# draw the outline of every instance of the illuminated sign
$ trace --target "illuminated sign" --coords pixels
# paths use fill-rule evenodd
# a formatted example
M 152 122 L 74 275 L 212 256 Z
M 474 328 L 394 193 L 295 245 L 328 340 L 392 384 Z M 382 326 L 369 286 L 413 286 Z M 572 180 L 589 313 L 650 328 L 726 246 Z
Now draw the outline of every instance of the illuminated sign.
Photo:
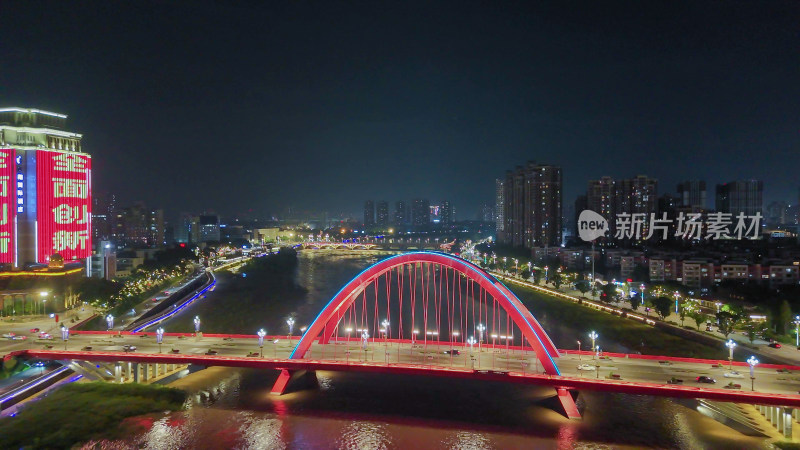
M 16 155 L 14 149 L 4 149 L 0 151 L 0 263 L 13 263 L 14 259 L 15 223 L 17 198 L 15 186 L 16 164 Z
M 58 253 L 67 261 L 87 258 L 91 253 L 91 159 L 89 155 L 39 150 L 36 157 L 37 165 L 37 239 L 38 243 L 37 260 L 41 263 L 47 263 L 53 254 Z

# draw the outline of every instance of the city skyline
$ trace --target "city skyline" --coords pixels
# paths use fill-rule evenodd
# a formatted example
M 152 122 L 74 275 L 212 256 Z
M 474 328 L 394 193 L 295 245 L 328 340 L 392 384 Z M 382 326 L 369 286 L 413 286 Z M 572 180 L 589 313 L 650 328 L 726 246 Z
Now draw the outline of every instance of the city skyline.
M 465 7 L 456 14 L 445 4 L 425 4 L 423 13 L 430 21 L 418 22 L 414 4 L 370 9 L 331 5 L 237 6 L 193 1 L 190 15 L 178 4 L 103 5 L 48 3 L 46 8 L 22 2 L 8 4 L 2 31 L 4 61 L 15 61 L 0 73 L 0 97 L 4 105 L 39 108 L 70 115 L 70 127 L 85 136 L 84 143 L 96 161 L 96 189 L 118 193 L 125 204 L 139 199 L 168 211 L 214 209 L 227 216 L 252 209 L 262 214 L 287 208 L 358 212 L 366 190 L 377 198 L 450 198 L 464 217 L 475 217 L 483 203 L 490 203 L 495 175 L 527 159 L 564 168 L 564 202 L 569 203 L 585 190 L 585 181 L 606 175 L 619 178 L 645 174 L 670 187 L 685 179 L 704 179 L 709 185 L 742 179 L 765 180 L 765 205 L 774 200 L 795 202 L 798 187 L 790 168 L 800 163 L 798 130 L 792 99 L 798 97 L 798 70 L 785 62 L 798 52 L 792 32 L 798 10 L 789 2 L 775 2 L 769 11 L 752 4 L 728 2 L 723 10 L 712 2 L 694 2 L 690 5 L 530 5 L 526 8 Z M 196 23 L 215 23 L 215 33 L 208 33 Z M 216 190 L 212 180 L 223 176 L 227 187 Z M 12 20 L 19 16 L 36 17 L 33 22 Z M 178 181 L 170 190 L 160 189 L 167 181 Z

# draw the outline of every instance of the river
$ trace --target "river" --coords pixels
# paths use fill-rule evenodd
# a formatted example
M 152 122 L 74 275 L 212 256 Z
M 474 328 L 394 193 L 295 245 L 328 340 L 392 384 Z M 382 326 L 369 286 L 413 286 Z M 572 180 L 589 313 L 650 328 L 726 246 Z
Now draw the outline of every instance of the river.
M 456 449 L 501 449 L 564 448 L 587 449 L 624 448 L 767 448 L 766 440 L 744 436 L 689 408 L 665 398 L 582 392 L 578 402 L 584 413 L 583 421 L 570 421 L 551 409 L 552 390 L 530 386 L 445 379 L 322 372 L 318 373 L 319 387 L 275 397 L 268 394 L 277 373 L 212 367 L 172 383 L 193 393 L 185 411 L 134 418 L 125 421 L 125 437 L 114 441 L 94 442 L 88 445 L 109 448 L 237 448 Z M 307 290 L 292 302 L 299 323 L 308 323 L 339 288 L 368 264 L 371 253 L 326 251 L 301 253 L 297 281 Z M 211 329 L 232 324 L 224 299 L 211 294 L 169 325 L 171 332 L 190 325 L 186 318 L 202 314 L 204 325 Z M 243 328 L 257 322 L 280 330 L 284 318 L 272 312 L 253 311 Z M 554 340 L 570 335 L 568 325 L 561 324 Z M 286 299 L 272 299 L 265 293 L 264 304 Z

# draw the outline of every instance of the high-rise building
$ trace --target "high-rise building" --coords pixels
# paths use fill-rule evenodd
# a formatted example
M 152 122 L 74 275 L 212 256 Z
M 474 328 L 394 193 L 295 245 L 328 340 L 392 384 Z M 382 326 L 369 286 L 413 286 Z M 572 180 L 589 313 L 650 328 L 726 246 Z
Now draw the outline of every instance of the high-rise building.
M 657 180 L 644 175 L 640 175 L 633 178 L 620 180 L 617 184 L 616 210 L 617 214 L 624 213 L 634 214 L 639 213 L 645 214 L 648 219 L 651 213 L 657 212 Z
M 515 171 L 509 171 L 503 184 L 504 194 L 504 231 L 502 235 L 502 242 L 516 246 L 529 248 L 560 245 L 562 241 L 562 172 L 560 167 L 548 165 L 541 165 L 530 162 L 523 166 L 518 166 Z
M 416 198 L 418 199 L 413 199 L 412 206 L 412 224 L 416 227 L 420 227 L 429 225 L 431 221 L 430 201 L 427 199 Z
M 678 196 L 680 199 L 680 206 L 687 208 L 691 211 L 698 212 L 702 211 L 706 209 L 706 200 L 707 194 L 705 181 L 693 180 L 691 181 L 685 181 L 678 184 L 677 189 Z
M 789 218 L 790 208 L 786 202 L 780 201 L 773 201 L 767 206 L 765 215 L 766 223 L 770 226 L 779 226 L 788 224 L 792 222 Z
M 138 203 L 133 206 L 119 209 L 114 219 L 114 227 L 112 235 L 115 244 L 119 246 L 140 248 L 147 247 L 158 247 L 164 245 L 164 225 L 163 210 L 159 209 L 147 209 L 143 203 Z
M 380 201 L 377 205 L 377 212 L 376 216 L 377 220 L 377 225 L 381 227 L 386 227 L 389 223 L 389 206 L 387 201 Z
M 735 217 L 740 213 L 744 213 L 745 216 L 754 216 L 756 213 L 763 214 L 763 182 L 756 180 L 746 180 L 744 181 L 734 181 L 716 186 L 716 208 L 717 212 L 730 213 Z
M 445 224 L 449 224 L 453 222 L 453 209 L 451 204 L 449 200 L 443 200 L 440 207 L 440 223 Z
M 494 210 L 495 214 L 496 230 L 500 232 L 504 231 L 505 219 L 504 220 L 505 198 L 505 191 L 504 184 L 505 180 L 499 178 L 495 180 L 495 206 Z
M 408 204 L 404 201 L 397 201 L 395 205 L 395 211 L 394 222 L 396 226 L 403 226 L 408 224 L 408 220 L 409 216 L 408 211 Z
M 21 268 L 30 263 L 48 263 L 53 255 L 58 254 L 66 262 L 84 260 L 92 254 L 92 237 L 91 156 L 83 151 L 81 145 L 82 134 L 66 131 L 66 115 L 35 109 L 9 107 L 0 109 L 0 266 Z
M 605 176 L 597 180 L 589 180 L 588 185 L 586 199 L 587 209 L 591 210 L 601 215 L 608 220 L 610 224 L 613 223 L 616 212 L 617 187 L 616 182 L 613 178 Z
M 485 203 L 482 207 L 478 217 L 479 221 L 490 223 L 495 223 L 495 211 L 493 206 Z
M 582 211 L 588 209 L 587 196 L 585 195 L 579 195 L 576 199 L 574 206 L 574 216 L 570 219 L 572 219 L 573 229 L 573 235 L 578 237 L 579 233 L 578 227 L 579 217 Z
M 373 200 L 366 200 L 364 208 L 364 223 L 363 221 L 365 227 L 371 227 L 375 225 L 375 206 Z
M 215 215 L 200 215 L 198 220 L 199 230 L 199 242 L 219 242 L 221 238 L 219 216 Z

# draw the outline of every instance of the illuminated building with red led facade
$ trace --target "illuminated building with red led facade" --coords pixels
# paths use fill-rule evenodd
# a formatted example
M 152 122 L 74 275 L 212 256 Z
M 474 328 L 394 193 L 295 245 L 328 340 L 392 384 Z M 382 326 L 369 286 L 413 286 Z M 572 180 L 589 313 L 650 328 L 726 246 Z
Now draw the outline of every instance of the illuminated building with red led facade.
M 79 262 L 90 256 L 92 248 L 91 205 L 91 156 L 81 151 L 81 134 L 65 131 L 66 115 L 35 109 L 7 107 L 0 109 L 0 266 L 7 270 L 17 270 L 39 264 L 49 264 L 53 255 L 60 255 L 64 263 Z

